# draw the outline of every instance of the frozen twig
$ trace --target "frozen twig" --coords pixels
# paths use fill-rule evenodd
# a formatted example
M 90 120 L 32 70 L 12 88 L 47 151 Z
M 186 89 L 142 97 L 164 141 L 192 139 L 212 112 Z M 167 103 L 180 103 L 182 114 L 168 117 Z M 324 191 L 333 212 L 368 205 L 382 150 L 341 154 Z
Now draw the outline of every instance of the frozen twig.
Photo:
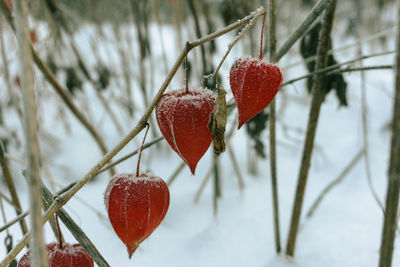
M 379 267 L 390 267 L 392 264 L 392 259 L 397 221 L 396 221 L 399 203 L 400 179 L 400 99 L 400 2 L 397 2 L 398 6 L 397 18 L 398 20 L 396 47 L 395 67 L 395 93 L 392 120 L 392 134 L 390 152 L 390 156 L 388 174 L 388 181 L 386 197 L 385 211 L 381 242 L 380 251 Z
M 57 215 L 69 230 L 75 238 L 81 245 L 89 254 L 97 264 L 99 266 L 110 266 L 94 245 L 77 223 L 74 222 L 74 221 L 63 208 L 62 208 L 57 211 Z M 49 206 L 53 203 L 53 196 L 49 190 L 44 186 L 42 188 L 42 196 Z
M 324 97 L 322 87 L 323 79 L 323 75 L 315 74 L 312 91 L 313 94 L 307 128 L 306 136 L 302 155 L 300 168 L 296 190 L 293 207 L 286 248 L 286 254 L 293 257 L 294 256 L 296 241 L 300 220 L 301 213 L 304 197 L 307 179 L 310 166 L 314 142 L 320 110 Z M 333 0 L 327 8 L 323 17 L 321 30 L 319 38 L 317 53 L 317 60 L 315 68 L 317 70 L 325 67 L 326 66 L 328 51 L 329 50 L 330 36 L 334 18 L 334 13 L 336 4 L 336 0 Z
M 188 49 L 185 48 L 180 54 L 164 81 L 160 88 L 147 108 L 136 126 L 111 150 L 80 180 L 72 187 L 67 191 L 57 198 L 42 217 L 42 223 L 44 223 L 58 210 L 64 205 L 87 183 L 119 152 L 135 137 L 143 130 L 152 112 L 181 65 L 187 53 L 192 49 L 204 43 L 215 39 L 249 22 L 256 15 L 253 12 L 252 14 L 222 29 L 191 42 L 189 42 Z M 12 251 L 0 262 L 0 267 L 7 266 L 18 254 L 29 241 L 31 237 L 31 232 L 28 232 L 16 245 Z M 2 8 L 2 4 L 4 4 L 3 0 L 0 0 L 0 8 Z
M 16 33 L 18 41 L 19 70 L 21 74 L 21 79 L 24 113 L 25 152 L 28 164 L 27 174 L 30 182 L 29 190 L 30 192 L 29 196 L 30 201 L 32 241 L 32 267 L 43 267 L 48 266 L 46 249 L 45 248 L 41 218 L 42 214 L 41 209 L 41 191 L 40 164 L 40 154 L 38 140 L 36 109 L 36 100 L 34 88 L 34 84 L 32 52 L 29 36 L 28 21 L 28 5 L 26 0 L 14 1 L 16 28 Z

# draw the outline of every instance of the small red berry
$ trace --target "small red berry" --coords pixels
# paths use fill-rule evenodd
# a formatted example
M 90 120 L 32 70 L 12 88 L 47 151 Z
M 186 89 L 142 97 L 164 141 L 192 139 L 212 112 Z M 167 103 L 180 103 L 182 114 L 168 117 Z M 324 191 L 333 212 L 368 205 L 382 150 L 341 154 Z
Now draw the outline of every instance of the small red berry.
M 31 29 L 29 33 L 30 35 L 31 43 L 34 44 L 36 44 L 37 40 L 37 35 L 35 30 L 33 28 L 32 31 Z
M 243 57 L 236 60 L 232 66 L 230 72 L 230 86 L 237 104 L 239 115 L 239 128 L 250 119 L 263 110 L 274 98 L 281 86 L 283 78 L 280 70 L 278 66 L 270 64 L 263 60 L 250 57 Z
M 112 225 L 116 233 L 123 243 L 127 246 L 129 257 L 130 258 L 141 242 L 145 240 L 158 227 L 168 211 L 170 197 L 168 188 L 165 182 L 161 178 L 146 174 L 142 174 L 138 176 L 133 174 L 118 174 L 112 178 L 107 187 L 105 194 L 105 205 Z
M 162 134 L 171 147 L 184 161 L 191 169 L 192 174 L 194 174 L 197 163 L 206 152 L 211 143 L 212 136 L 208 126 L 210 115 L 214 108 L 215 102 L 215 97 L 210 90 L 202 88 L 186 90 L 184 89 L 172 91 L 163 95 L 156 107 L 156 116 L 159 127 Z
M 63 243 L 61 248 L 59 243 L 52 243 L 47 245 L 48 257 L 48 263 L 49 267 L 94 267 L 94 263 L 93 260 L 85 250 L 79 244 L 75 244 Z M 17 267 L 31 267 L 31 261 L 30 257 L 31 251 L 29 250 L 20 260 Z

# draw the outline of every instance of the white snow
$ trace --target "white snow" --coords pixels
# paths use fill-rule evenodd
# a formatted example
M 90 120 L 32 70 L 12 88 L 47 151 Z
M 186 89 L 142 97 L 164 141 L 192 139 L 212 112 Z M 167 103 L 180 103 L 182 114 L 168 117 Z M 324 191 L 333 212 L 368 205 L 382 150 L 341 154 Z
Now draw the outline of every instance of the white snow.
M 368 188 L 363 159 L 356 165 L 341 184 L 334 188 L 326 197 L 311 219 L 305 219 L 305 214 L 320 191 L 337 176 L 362 146 L 360 79 L 359 72 L 345 75 L 348 86 L 349 108 L 338 108 L 338 102 L 333 93 L 329 94 L 322 108 L 316 136 L 314 152 L 306 192 L 300 229 L 297 241 L 295 259 L 290 259 L 275 253 L 269 164 L 268 159 L 258 161 L 258 176 L 253 177 L 245 171 L 247 151 L 245 129 L 235 132 L 230 143 L 238 159 L 246 186 L 243 192 L 238 189 L 236 176 L 227 153 L 221 154 L 220 161 L 223 193 L 218 205 L 218 215 L 214 217 L 212 207 L 212 182 L 208 183 L 198 204 L 193 204 L 193 199 L 212 162 L 212 150 L 208 151 L 197 167 L 195 176 L 191 175 L 186 167 L 170 188 L 171 200 L 169 210 L 164 220 L 151 236 L 143 242 L 129 261 L 125 246 L 114 232 L 107 218 L 103 200 L 104 191 L 109 181 L 108 173 L 102 174 L 93 182 L 86 185 L 77 195 L 88 204 L 83 204 L 75 197 L 64 207 L 82 228 L 112 266 L 138 266 L 155 267 L 164 266 L 219 267 L 223 266 L 238 267 L 246 266 L 257 267 L 336 267 L 341 266 L 362 267 L 377 266 L 383 217 Z M 278 144 L 278 179 L 282 248 L 285 246 L 309 109 L 310 98 L 302 81 L 281 89 L 277 96 L 277 111 L 285 104 L 286 108 L 278 114 L 277 134 Z M 44 160 L 52 163 L 50 170 L 51 176 L 59 183 L 65 185 L 82 177 L 102 156 L 90 136 L 67 110 L 66 118 L 71 127 L 71 135 L 66 134 L 61 122 L 55 121 L 58 97 L 47 90 L 48 97 L 40 105 L 44 118 L 42 127 L 62 141 L 58 143 L 59 152 Z M 391 70 L 366 72 L 371 167 L 374 186 L 383 203 L 385 199 L 390 133 L 383 128 L 391 120 L 393 85 L 393 74 Z M 182 161 L 163 140 L 162 148 L 156 146 L 144 151 L 141 169 L 149 169 L 166 181 Z M 101 131 L 109 149 L 122 139 L 96 99 L 90 105 L 93 122 Z M 27 188 L 21 174 L 22 166 L 12 160 L 11 165 L 14 176 L 18 179 L 18 187 L 25 211 L 28 206 Z M 121 120 L 125 121 L 126 131 L 134 126 L 143 110 L 141 97 L 136 97 L 139 111 L 133 119 L 129 119 L 118 104 L 112 105 Z M 235 48 L 220 70 L 221 77 L 227 77 L 235 56 L 240 57 L 240 48 Z M 133 157 L 117 166 L 118 173 L 128 173 L 135 171 L 137 158 Z M 21 126 L 14 111 L 5 110 L 5 120 L 14 130 Z M 166 26 L 164 33 L 167 51 L 175 51 L 172 29 Z M 365 60 L 365 65 L 393 63 L 393 55 Z M 75 37 L 84 43 L 96 33 L 88 25 Z M 283 73 L 285 80 L 304 74 L 304 66 L 298 66 Z M 144 133 L 140 133 L 116 158 L 136 149 Z M 393 266 L 400 266 L 400 240 L 396 239 Z M 155 75 L 154 85 L 157 90 L 163 81 L 162 66 L 155 66 L 160 75 Z M 15 243 L 22 238 L 18 224 L 10 228 Z M 338 55 L 340 61 L 357 56 L 353 50 Z M 74 238 L 62 224 L 65 240 L 74 244 Z M 226 36 L 217 41 L 218 48 L 231 41 L 232 36 Z M 15 216 L 12 207 L 5 203 L 8 221 Z M 46 239 L 49 243 L 55 240 L 50 228 L 46 226 Z M 228 79 L 223 79 L 224 86 L 229 92 L 226 99 L 232 99 Z M 22 160 L 23 156 L 17 148 L 9 153 Z M 0 259 L 5 257 L 5 248 L 0 242 Z M 89 47 L 82 45 L 83 55 L 90 55 Z M 214 60 L 218 63 L 225 51 L 219 51 Z M 169 62 L 174 62 L 176 53 L 168 53 Z M 280 67 L 290 63 L 292 59 L 283 58 Z M 180 88 L 175 78 L 169 88 Z M 2 105 L 7 93 L 0 89 Z M 378 48 L 366 45 L 365 53 Z M 0 190 L 7 195 L 6 187 L 2 185 Z M 268 143 L 267 130 L 262 137 Z M 4 240 L 6 233 L 1 232 L 0 241 Z M 161 58 L 161 49 L 154 52 Z M 114 49 L 113 45 L 107 44 L 107 49 Z M 93 64 L 93 59 L 89 59 L 89 65 Z M 134 30 L 128 30 L 134 36 Z M 191 83 L 196 84 L 195 77 Z M 393 46 L 392 38 L 389 46 Z M 236 110 L 232 116 L 237 116 Z

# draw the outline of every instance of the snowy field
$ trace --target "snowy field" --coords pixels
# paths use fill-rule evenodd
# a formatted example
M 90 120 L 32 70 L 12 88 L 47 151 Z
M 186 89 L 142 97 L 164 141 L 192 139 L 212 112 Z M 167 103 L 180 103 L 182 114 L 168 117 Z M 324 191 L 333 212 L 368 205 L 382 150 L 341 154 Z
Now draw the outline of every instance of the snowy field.
M 106 214 L 103 197 L 110 176 L 107 172 L 99 176 L 96 181 L 88 184 L 65 206 L 66 210 L 78 223 L 112 266 L 139 266 L 154 267 L 165 266 L 218 267 L 222 266 L 281 267 L 336 267 L 343 266 L 360 267 L 377 266 L 383 216 L 368 187 L 363 157 L 340 183 L 329 193 L 311 218 L 305 219 L 306 213 L 317 196 L 328 183 L 335 179 L 363 146 L 360 73 L 352 73 L 345 76 L 348 86 L 348 108 L 338 108 L 338 101 L 332 92 L 328 95 L 322 107 L 316 138 L 315 147 L 306 192 L 295 258 L 291 259 L 275 254 L 272 212 L 272 204 L 269 163 L 268 159 L 258 159 L 258 174 L 255 178 L 247 172 L 247 139 L 244 127 L 233 135 L 230 143 L 236 154 L 245 182 L 245 189 L 241 192 L 227 152 L 221 155 L 222 197 L 219 202 L 217 216 L 213 216 L 212 201 L 212 182 L 208 183 L 198 203 L 194 204 L 193 199 L 212 161 L 212 149 L 208 151 L 198 164 L 195 177 L 191 175 L 187 166 L 170 187 L 171 200 L 169 210 L 162 224 L 147 240 L 143 242 L 130 261 L 125 247 L 114 232 Z M 283 93 L 287 100 L 286 107 L 278 115 L 277 135 L 278 143 L 278 178 L 282 247 L 285 247 L 311 97 L 306 93 L 305 81 L 283 87 L 277 97 L 277 110 L 283 105 Z M 48 171 L 53 179 L 62 185 L 66 185 L 82 177 L 101 157 L 96 144 L 68 110 L 67 120 L 71 127 L 71 134 L 67 134 L 62 124 L 56 119 L 58 98 L 49 88 L 40 98 L 40 113 L 43 118 L 42 127 L 53 136 L 63 141 L 52 147 L 42 139 L 44 159 L 52 164 Z M 385 198 L 390 135 L 385 126 L 390 122 L 392 109 L 393 75 L 392 70 L 366 71 L 366 82 L 371 169 L 374 187 L 383 203 Z M 166 146 L 166 142 L 162 140 L 162 148 L 154 146 L 144 151 L 141 168 L 167 180 L 182 160 Z M 93 116 L 92 122 L 99 129 L 110 149 L 122 138 L 93 95 L 93 89 L 89 87 L 85 96 L 91 99 L 88 113 Z M 284 80 L 301 76 L 305 71 L 303 65 L 285 71 L 284 66 L 301 59 L 296 52 L 290 57 L 286 57 L 278 64 L 283 70 Z M 21 175 L 22 166 L 13 160 L 11 164 L 26 211 L 28 205 L 26 184 Z M 228 77 L 229 69 L 235 58 L 241 56 L 241 43 L 229 55 L 220 72 L 224 81 L 224 87 L 229 91 Z M 90 54 L 91 47 L 85 45 L 94 32 L 87 26 L 75 35 L 83 55 Z M 172 30 L 164 27 L 165 40 L 170 67 L 177 57 Z M 117 114 L 126 134 L 137 122 L 141 112 L 133 119 L 129 119 L 114 102 L 111 107 Z M 112 44 L 105 44 L 99 50 L 109 65 L 119 66 L 117 60 L 113 62 Z M 133 172 L 136 168 L 137 156 L 117 166 L 117 172 Z M 364 65 L 392 64 L 393 54 L 364 61 Z M 5 111 L 6 124 L 15 129 L 20 127 L 15 112 L 11 109 Z M 143 132 L 115 157 L 118 158 L 138 148 L 143 136 Z M 214 60 L 216 65 L 233 36 L 229 35 L 218 40 L 219 53 Z M 357 57 L 356 49 L 352 48 L 336 55 L 339 62 Z M 165 76 L 161 70 L 155 76 L 152 96 L 160 86 Z M 396 239 L 393 266 L 400 266 L 400 241 Z M 177 89 L 184 83 L 181 72 L 174 79 L 168 90 Z M 366 42 L 363 48 L 365 54 L 379 52 L 382 48 L 371 47 Z M 16 225 L 9 229 L 16 239 L 21 239 L 20 226 Z M 52 243 L 55 239 L 50 228 L 46 225 L 46 241 Z M 66 228 L 62 226 L 65 239 L 70 242 L 76 242 Z M 5 204 L 9 220 L 15 215 L 12 207 Z M 236 110 L 228 121 L 228 130 L 237 116 Z M 9 151 L 15 158 L 23 158 L 19 151 Z M 5 248 L 0 244 L 0 259 L 5 256 Z M 152 28 L 155 33 L 153 42 L 159 42 L 157 30 Z M 268 144 L 268 131 L 264 131 L 263 139 Z M 6 92 L 1 91 L 1 100 L 4 105 Z M 387 51 L 394 48 L 393 42 L 388 44 Z M 142 98 L 138 94 L 137 104 L 141 106 Z M 4 240 L 6 232 L 1 232 L 0 240 Z M 354 40 L 343 40 L 341 46 Z M 87 60 L 89 67 L 92 63 L 90 56 Z M 198 85 L 194 77 L 192 86 Z M 233 98 L 230 91 L 226 99 Z M 7 192 L 3 184 L 0 191 Z M 9 60 L 16 60 L 11 54 Z M 340 44 L 334 42 L 334 48 Z M 284 125 L 290 126 L 285 131 Z

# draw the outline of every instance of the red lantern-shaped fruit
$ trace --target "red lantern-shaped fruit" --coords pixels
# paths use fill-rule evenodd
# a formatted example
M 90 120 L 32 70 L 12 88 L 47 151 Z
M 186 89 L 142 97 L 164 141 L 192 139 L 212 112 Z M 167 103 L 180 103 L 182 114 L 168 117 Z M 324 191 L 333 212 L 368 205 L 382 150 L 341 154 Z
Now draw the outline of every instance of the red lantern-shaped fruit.
M 161 178 L 145 174 L 138 175 L 130 174 L 118 174 L 112 178 L 106 190 L 105 197 L 105 203 L 109 218 L 114 229 L 118 236 L 127 247 L 130 258 L 141 242 L 145 240 L 159 225 L 165 216 L 168 210 L 170 197 L 168 188 L 166 184 Z
M 185 89 L 172 91 L 163 95 L 156 107 L 156 116 L 159 127 L 162 134 L 171 147 L 184 161 L 191 169 L 192 174 L 194 174 L 197 163 L 206 152 L 211 143 L 212 137 L 208 125 L 210 119 L 210 115 L 214 108 L 215 102 L 215 98 L 211 91 L 203 88 L 197 89 Z
M 48 263 L 49 267 L 94 267 L 94 263 L 92 258 L 89 255 L 79 244 L 59 243 L 52 243 L 47 245 L 48 257 Z M 30 250 L 19 260 L 18 267 L 31 267 L 31 262 L 30 255 L 31 253 Z
M 243 57 L 236 60 L 230 70 L 230 86 L 237 104 L 239 115 L 239 128 L 246 122 L 264 109 L 274 98 L 281 86 L 283 78 L 279 68 L 276 65 L 270 64 L 263 60 L 250 57 Z

